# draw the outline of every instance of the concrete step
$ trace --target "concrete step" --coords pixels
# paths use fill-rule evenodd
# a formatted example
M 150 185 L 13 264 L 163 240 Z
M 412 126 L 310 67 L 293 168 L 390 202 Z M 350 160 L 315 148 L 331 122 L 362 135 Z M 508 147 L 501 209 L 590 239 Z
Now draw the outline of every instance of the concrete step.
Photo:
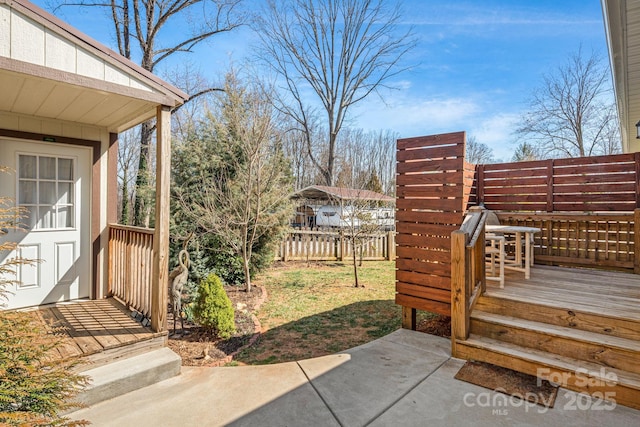
M 156 383 L 180 374 L 181 364 L 181 358 L 167 347 L 154 350 L 119 360 L 83 371 L 82 374 L 87 375 L 91 378 L 91 384 L 80 394 L 75 400 L 85 405 L 92 405 L 112 398 Z

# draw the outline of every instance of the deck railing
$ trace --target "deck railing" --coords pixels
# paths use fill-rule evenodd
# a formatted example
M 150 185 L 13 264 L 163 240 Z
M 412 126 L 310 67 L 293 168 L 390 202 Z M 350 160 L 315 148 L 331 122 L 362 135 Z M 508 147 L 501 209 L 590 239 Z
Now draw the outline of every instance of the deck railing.
M 154 230 L 152 229 L 114 224 L 109 224 L 109 293 L 120 299 L 131 308 L 141 313 L 149 319 L 151 313 L 151 294 L 153 271 L 153 244 Z
M 640 236 L 640 209 L 633 212 L 607 213 L 571 213 L 567 212 L 537 213 L 496 212 L 502 224 L 538 227 L 542 232 L 534 234 L 534 250 L 536 263 L 553 265 L 576 266 L 601 268 L 620 269 L 640 274 L 640 244 L 636 243 Z
M 485 227 L 487 212 L 480 209 L 474 209 L 467 214 L 460 229 L 452 232 L 451 261 L 451 328 L 452 348 L 455 354 L 455 344 L 457 339 L 465 340 L 469 337 L 470 313 L 478 298 L 486 289 L 485 266 Z

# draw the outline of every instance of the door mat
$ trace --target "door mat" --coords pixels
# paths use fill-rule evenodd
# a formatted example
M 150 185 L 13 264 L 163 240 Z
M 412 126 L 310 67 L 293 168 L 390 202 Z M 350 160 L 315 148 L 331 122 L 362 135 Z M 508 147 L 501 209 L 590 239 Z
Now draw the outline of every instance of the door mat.
M 464 381 L 502 393 L 520 398 L 546 407 L 553 408 L 558 392 L 558 387 L 551 385 L 547 380 L 540 380 L 535 376 L 522 373 L 505 368 L 481 362 L 471 361 L 467 361 L 455 376 L 456 379 Z

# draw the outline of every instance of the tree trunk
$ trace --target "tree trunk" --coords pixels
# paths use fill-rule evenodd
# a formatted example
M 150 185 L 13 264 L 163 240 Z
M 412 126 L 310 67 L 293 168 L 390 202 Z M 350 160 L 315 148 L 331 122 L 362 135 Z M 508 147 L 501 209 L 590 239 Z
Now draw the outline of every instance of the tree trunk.
M 139 162 L 135 187 L 135 197 L 133 225 L 148 227 L 148 215 L 151 202 L 148 190 L 149 183 L 148 177 L 149 155 L 151 141 L 152 127 L 152 121 L 148 121 L 142 124 L 141 131 L 141 143 Z
M 122 197 L 121 214 L 120 223 L 125 225 L 129 225 L 129 212 L 130 208 L 129 197 L 128 181 L 127 176 L 128 171 L 126 167 L 124 170 L 124 178 L 122 188 Z
M 250 272 L 249 261 L 244 253 L 243 258 L 243 266 L 245 277 L 245 289 L 247 292 L 251 292 L 251 281 Z
M 355 240 L 352 240 L 352 251 L 354 274 L 355 283 L 355 287 L 359 287 L 358 273 L 357 268 L 357 257 L 356 253 Z

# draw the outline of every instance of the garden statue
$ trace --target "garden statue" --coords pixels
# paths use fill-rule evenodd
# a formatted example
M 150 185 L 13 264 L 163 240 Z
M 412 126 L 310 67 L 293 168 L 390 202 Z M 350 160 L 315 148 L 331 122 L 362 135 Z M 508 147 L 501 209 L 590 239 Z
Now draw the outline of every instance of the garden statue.
M 184 324 L 181 312 L 182 306 L 182 291 L 188 279 L 188 271 L 190 263 L 189 253 L 184 249 L 178 253 L 178 259 L 179 265 L 169 274 L 170 290 L 171 308 L 173 316 L 173 334 L 176 335 L 176 321 L 179 316 L 181 323 L 181 330 L 184 334 Z

